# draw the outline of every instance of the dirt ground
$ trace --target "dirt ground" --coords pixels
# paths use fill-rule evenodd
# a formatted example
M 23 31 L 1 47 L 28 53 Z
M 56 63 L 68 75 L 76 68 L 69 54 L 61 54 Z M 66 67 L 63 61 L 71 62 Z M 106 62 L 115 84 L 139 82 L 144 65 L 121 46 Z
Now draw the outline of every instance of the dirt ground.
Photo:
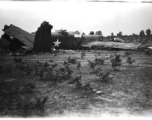
M 81 63 L 80 71 L 77 68 L 77 63 L 69 64 L 70 69 L 73 71 L 70 77 L 62 79 L 62 81 L 52 85 L 51 78 L 44 79 L 46 78 L 41 79 L 40 77 L 30 73 L 26 73 L 25 71 L 20 69 L 15 66 L 18 63 L 14 63 L 14 56 L 3 54 L 0 55 L 1 68 L 0 71 L 1 88 L 0 101 L 0 113 L 1 117 L 29 117 L 33 116 L 52 117 L 101 117 L 106 115 L 111 116 L 119 116 L 123 115 L 128 116 L 151 116 L 152 108 L 152 57 L 147 55 L 143 52 L 139 51 L 130 51 L 130 57 L 136 61 L 129 65 L 126 61 L 125 51 L 102 51 L 93 50 L 89 51 L 86 51 L 86 56 L 83 58 L 81 58 L 81 51 L 75 51 L 74 53 L 70 51 L 66 52 L 59 52 L 55 57 L 50 53 L 44 53 L 24 56 L 20 56 L 17 58 L 22 58 L 22 61 L 30 64 L 34 64 L 37 60 L 42 63 L 46 62 L 50 64 L 57 63 L 58 67 L 62 66 L 63 62 L 67 60 L 69 56 L 77 58 L 76 60 Z M 121 55 L 121 66 L 117 66 L 118 71 L 114 71 L 111 65 L 110 59 L 106 59 L 113 55 L 116 53 Z M 98 65 L 94 68 L 100 70 L 94 74 L 92 68 L 88 64 L 88 60 L 94 61 L 96 57 L 105 59 L 104 65 Z M 76 88 L 74 84 L 70 84 L 69 81 L 72 81 L 77 75 L 81 75 L 82 77 L 80 80 L 82 87 L 89 83 L 91 89 L 84 89 L 84 87 Z M 111 81 L 107 83 L 101 81 L 97 73 L 103 72 L 107 72 L 110 71 L 108 78 Z M 23 92 L 23 85 L 29 83 L 33 85 L 31 92 Z M 48 97 L 43 105 L 41 105 L 42 101 L 47 97 Z M 38 103 L 39 109 L 34 108 Z M 36 98 L 38 98 L 40 102 L 36 101 Z

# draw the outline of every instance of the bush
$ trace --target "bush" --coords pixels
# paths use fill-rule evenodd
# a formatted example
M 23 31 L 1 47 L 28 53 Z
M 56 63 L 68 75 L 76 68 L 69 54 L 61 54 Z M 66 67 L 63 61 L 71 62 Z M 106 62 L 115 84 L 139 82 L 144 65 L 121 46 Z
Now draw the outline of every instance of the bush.
M 96 63 L 97 62 L 93 62 L 89 60 L 88 60 L 88 64 L 94 72 L 95 69 Z
M 126 62 L 130 65 L 134 62 L 136 61 L 134 60 L 130 57 L 127 57 L 127 58 Z
M 104 64 L 104 60 L 102 59 L 95 58 L 95 60 L 96 64 L 103 65 Z
M 117 66 L 121 66 L 121 62 L 120 55 L 115 54 L 115 57 L 111 59 L 111 64 L 112 62 L 111 66 L 114 68 L 115 72 L 117 69 L 116 68 Z
M 86 56 L 85 51 L 82 51 L 81 54 L 81 59 L 82 59 Z
M 75 58 L 71 58 L 69 55 L 68 59 L 68 63 L 72 63 L 73 64 L 77 63 L 77 59 Z
M 72 84 L 74 84 L 76 89 L 82 88 L 82 85 L 80 81 L 82 78 L 82 76 L 78 76 L 76 77 L 71 81 L 67 83 Z
M 99 80 L 104 83 L 109 83 L 110 81 L 110 76 L 109 78 L 110 72 L 103 72 L 99 74 Z

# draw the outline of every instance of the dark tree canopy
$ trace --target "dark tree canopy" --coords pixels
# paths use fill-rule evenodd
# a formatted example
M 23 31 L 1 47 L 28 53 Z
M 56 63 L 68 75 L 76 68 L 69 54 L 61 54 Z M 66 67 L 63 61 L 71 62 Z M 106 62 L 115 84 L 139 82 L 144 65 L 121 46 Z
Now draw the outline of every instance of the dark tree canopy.
M 77 34 L 81 34 L 80 33 L 78 30 L 74 32 Z
M 139 34 L 141 36 L 145 36 L 144 30 L 141 30 Z
M 121 35 L 122 37 L 122 32 L 121 31 L 118 33 L 120 37 Z
M 122 36 L 122 32 L 120 31 L 121 32 L 117 33 L 117 37 L 118 37 Z
M 92 31 L 90 31 L 89 35 L 94 35 L 94 32 Z
M 134 33 L 131 34 L 134 36 L 136 36 L 136 34 Z
M 82 35 L 86 35 L 85 34 L 83 31 Z
M 114 35 L 114 33 L 111 33 L 112 38 Z
M 151 31 L 152 30 L 148 29 L 147 28 L 146 33 L 149 37 L 151 35 Z
M 96 35 L 102 35 L 102 32 L 100 31 L 96 31 Z

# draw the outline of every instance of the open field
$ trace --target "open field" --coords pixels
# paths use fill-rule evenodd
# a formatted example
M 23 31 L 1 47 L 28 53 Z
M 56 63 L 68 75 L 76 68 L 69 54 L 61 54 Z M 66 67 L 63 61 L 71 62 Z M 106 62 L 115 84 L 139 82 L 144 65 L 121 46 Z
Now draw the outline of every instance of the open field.
M 116 116 L 120 115 L 137 116 L 150 116 L 152 109 L 152 57 L 144 54 L 146 53 L 139 51 L 130 51 L 127 56 L 125 51 L 100 51 L 92 50 L 90 51 L 85 51 L 86 55 L 81 58 L 81 51 L 70 52 L 60 52 L 55 56 L 49 53 L 22 56 L 16 57 L 23 59 L 20 61 L 15 61 L 13 56 L 6 55 L 4 54 L 0 55 L 0 91 L 1 89 L 0 98 L 0 113 L 1 117 L 9 116 L 14 117 L 29 117 L 34 116 L 57 117 L 67 117 L 72 116 L 84 117 L 91 116 L 98 117 L 106 115 Z M 121 65 L 116 67 L 117 71 L 112 67 L 110 59 L 112 54 L 114 56 L 115 53 L 120 54 Z M 88 65 L 88 60 L 94 61 L 96 56 L 99 59 L 104 59 L 104 64 L 97 64 L 94 69 Z M 71 58 L 75 58 L 76 62 L 68 62 L 68 69 L 67 66 L 67 62 L 69 55 Z M 126 60 L 129 55 L 134 62 L 129 65 Z M 107 76 L 103 77 L 108 71 L 109 73 Z M 79 61 L 81 65 L 78 67 Z M 55 65 L 54 68 L 50 66 Z M 66 60 L 65 64 L 62 63 Z M 77 80 L 73 79 L 77 77 Z

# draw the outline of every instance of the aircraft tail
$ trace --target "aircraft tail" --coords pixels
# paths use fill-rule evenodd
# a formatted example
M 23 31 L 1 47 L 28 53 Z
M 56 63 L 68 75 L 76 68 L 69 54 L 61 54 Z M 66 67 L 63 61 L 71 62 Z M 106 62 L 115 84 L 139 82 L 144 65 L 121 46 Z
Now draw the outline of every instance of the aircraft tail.
M 51 50 L 51 46 L 53 46 L 53 41 L 51 39 L 51 29 L 54 27 L 51 25 L 49 25 L 49 23 L 45 21 L 44 21 L 38 29 L 35 36 L 34 43 L 34 51 L 39 52 L 50 52 Z

